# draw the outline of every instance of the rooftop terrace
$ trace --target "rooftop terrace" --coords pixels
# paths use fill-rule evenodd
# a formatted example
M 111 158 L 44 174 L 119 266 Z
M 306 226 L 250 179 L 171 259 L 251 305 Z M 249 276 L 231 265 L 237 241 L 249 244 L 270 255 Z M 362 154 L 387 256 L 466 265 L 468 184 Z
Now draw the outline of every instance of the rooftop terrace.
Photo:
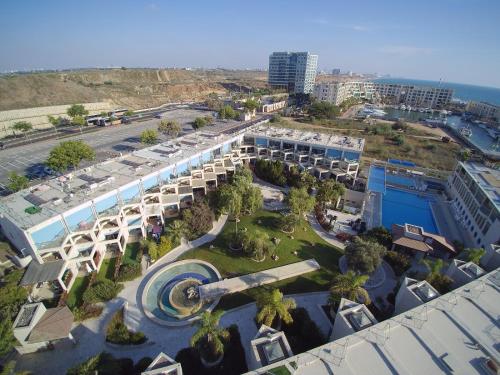
M 349 150 L 361 152 L 364 147 L 366 141 L 362 138 L 350 137 L 346 136 L 314 132 L 296 130 L 296 129 L 279 128 L 262 125 L 251 128 L 246 135 L 257 136 L 255 137 L 262 136 L 279 139 L 286 139 L 297 142 L 301 142 L 329 147 L 343 148 Z
M 487 374 L 484 369 L 489 358 L 499 361 L 500 357 L 498 349 L 500 334 L 498 323 L 498 316 L 500 309 L 500 270 L 498 269 L 451 292 L 430 301 L 422 305 L 350 335 L 248 374 L 263 374 L 271 368 L 281 366 L 292 366 L 294 374 L 329 375 L 382 374 Z

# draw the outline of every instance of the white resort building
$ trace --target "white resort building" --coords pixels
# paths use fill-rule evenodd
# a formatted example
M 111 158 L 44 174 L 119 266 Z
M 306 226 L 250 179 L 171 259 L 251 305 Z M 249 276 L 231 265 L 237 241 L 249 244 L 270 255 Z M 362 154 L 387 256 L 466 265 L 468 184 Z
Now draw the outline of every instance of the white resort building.
M 423 86 L 382 83 L 366 81 L 349 81 L 345 82 L 326 82 L 314 84 L 313 96 L 319 100 L 329 102 L 333 104 L 338 105 L 350 98 L 364 99 L 372 101 L 382 101 L 389 104 L 403 104 L 415 107 L 426 108 L 441 108 L 450 103 L 453 95 L 453 90 L 439 87 L 429 87 Z
M 482 247 L 487 249 L 494 244 L 499 244 L 500 240 L 500 171 L 486 166 L 482 164 L 471 162 L 459 162 L 456 167 L 452 175 L 448 178 L 447 189 L 449 194 L 452 198 L 452 203 L 455 215 L 455 217 L 467 234 L 468 240 L 467 247 Z
M 32 294 L 41 298 L 69 290 L 79 273 L 86 273 L 99 269 L 104 258 L 109 253 L 124 252 L 126 244 L 146 236 L 149 224 L 156 225 L 167 217 L 177 215 L 180 209 L 189 207 L 197 194 L 203 195 L 223 181 L 240 165 L 253 163 L 257 159 L 280 160 L 288 164 L 295 164 L 321 178 L 345 179 L 355 182 L 364 145 L 363 139 L 255 125 L 231 134 L 220 134 L 201 132 L 185 136 L 121 156 L 47 181 L 4 198 L 0 202 L 0 227 L 7 239 L 27 257 L 33 258 L 22 279 L 22 285 L 36 285 Z

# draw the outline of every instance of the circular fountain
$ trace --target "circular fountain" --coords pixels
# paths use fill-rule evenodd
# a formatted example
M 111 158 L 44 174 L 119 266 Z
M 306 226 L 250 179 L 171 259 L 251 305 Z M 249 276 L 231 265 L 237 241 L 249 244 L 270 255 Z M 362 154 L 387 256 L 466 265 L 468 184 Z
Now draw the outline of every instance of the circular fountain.
M 206 310 L 212 310 L 219 301 L 202 301 L 199 296 L 198 287 L 201 285 L 214 282 L 220 280 L 220 274 L 212 265 L 206 262 L 198 260 L 184 260 L 166 266 L 158 270 L 147 283 L 142 296 L 142 306 L 147 317 L 160 324 L 176 326 L 190 324 L 202 312 Z

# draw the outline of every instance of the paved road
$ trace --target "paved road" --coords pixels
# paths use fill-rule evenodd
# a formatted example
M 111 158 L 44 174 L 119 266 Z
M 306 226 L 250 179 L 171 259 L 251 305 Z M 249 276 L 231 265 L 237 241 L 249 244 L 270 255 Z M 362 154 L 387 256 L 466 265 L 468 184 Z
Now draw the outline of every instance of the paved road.
M 156 129 L 161 119 L 153 119 L 142 122 L 134 122 L 130 124 L 103 128 L 97 131 L 75 135 L 64 139 L 69 140 L 81 139 L 96 150 L 98 160 L 102 160 L 120 152 L 127 152 L 144 147 L 139 140 L 139 135 L 146 129 Z M 7 181 L 8 173 L 13 171 L 23 174 L 28 174 L 45 161 L 51 149 L 62 140 L 53 139 L 4 150 L 0 151 L 0 192 Z M 181 125 L 185 133 L 194 132 L 190 123 L 196 118 L 210 113 L 205 111 L 190 109 L 173 109 L 165 114 L 164 118 L 173 119 L 177 120 Z M 220 132 L 241 122 L 232 121 L 220 121 L 206 129 L 217 132 Z M 168 137 L 161 135 L 159 140 L 163 141 L 168 139 Z

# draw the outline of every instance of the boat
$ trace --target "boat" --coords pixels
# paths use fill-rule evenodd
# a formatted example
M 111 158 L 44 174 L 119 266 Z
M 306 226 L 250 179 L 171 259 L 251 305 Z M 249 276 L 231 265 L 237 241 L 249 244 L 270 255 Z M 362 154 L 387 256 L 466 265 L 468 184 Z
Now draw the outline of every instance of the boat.
M 492 138 L 495 140 L 498 140 L 500 136 L 500 133 L 498 131 L 491 129 L 486 129 L 487 134 Z
M 406 107 L 403 103 L 400 107 L 401 110 L 405 111 L 406 109 Z
M 472 135 L 472 131 L 469 126 L 464 126 L 459 129 L 460 134 L 465 137 L 471 137 Z
M 426 123 L 426 124 L 432 127 L 437 127 L 446 125 L 447 121 L 446 119 L 438 118 L 428 118 L 423 121 Z

